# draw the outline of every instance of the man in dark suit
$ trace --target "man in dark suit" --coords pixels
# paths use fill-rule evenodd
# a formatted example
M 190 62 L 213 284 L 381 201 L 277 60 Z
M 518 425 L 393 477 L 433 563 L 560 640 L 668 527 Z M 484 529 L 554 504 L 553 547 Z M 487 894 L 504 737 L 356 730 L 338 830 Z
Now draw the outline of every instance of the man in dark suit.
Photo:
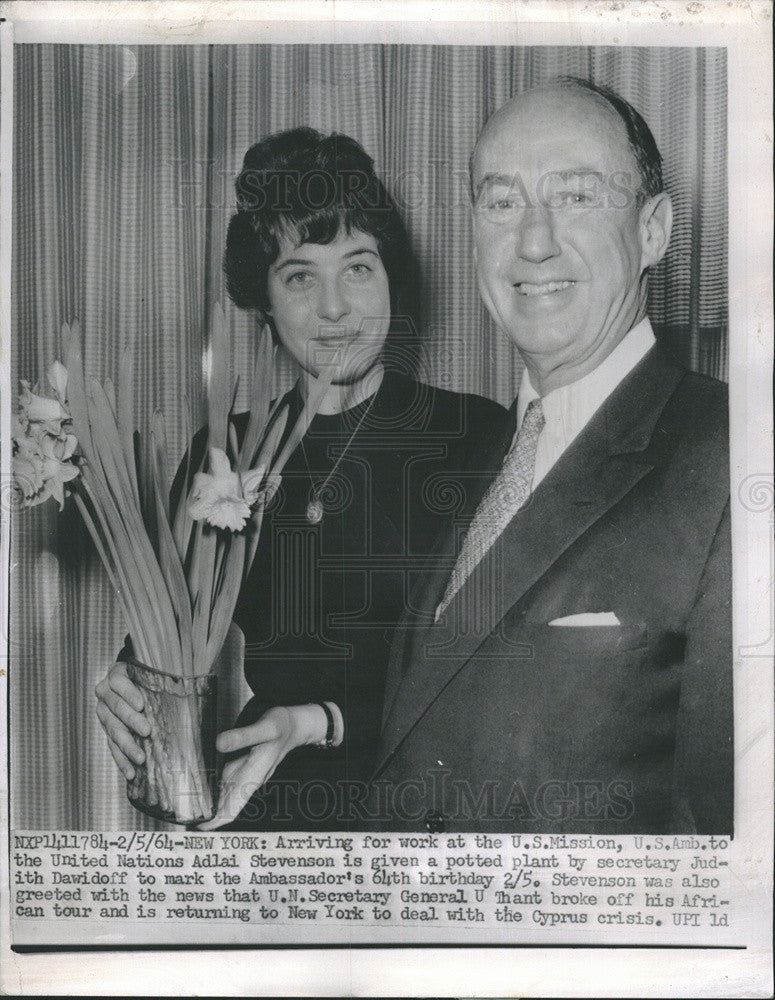
M 388 677 L 381 744 L 368 802 L 369 816 L 384 829 L 639 833 L 732 832 L 732 647 L 727 397 L 723 384 L 676 367 L 657 346 L 646 313 L 648 274 L 666 252 L 672 224 L 672 203 L 662 184 L 661 157 L 642 117 L 616 94 L 569 78 L 524 93 L 497 111 L 479 137 L 471 161 L 475 250 L 480 294 L 497 324 L 515 342 L 526 368 L 509 429 L 491 447 L 503 456 L 500 472 L 480 489 L 470 527 L 451 560 L 421 581 L 411 618 L 397 635 Z

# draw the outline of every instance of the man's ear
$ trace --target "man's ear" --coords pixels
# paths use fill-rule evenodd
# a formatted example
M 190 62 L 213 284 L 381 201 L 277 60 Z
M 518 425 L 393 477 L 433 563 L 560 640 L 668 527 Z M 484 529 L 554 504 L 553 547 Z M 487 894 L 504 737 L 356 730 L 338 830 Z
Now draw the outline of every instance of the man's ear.
M 641 262 L 642 270 L 654 266 L 663 258 L 668 246 L 672 228 L 672 201 L 668 192 L 663 192 L 648 199 L 641 208 L 639 218 L 642 258 Z

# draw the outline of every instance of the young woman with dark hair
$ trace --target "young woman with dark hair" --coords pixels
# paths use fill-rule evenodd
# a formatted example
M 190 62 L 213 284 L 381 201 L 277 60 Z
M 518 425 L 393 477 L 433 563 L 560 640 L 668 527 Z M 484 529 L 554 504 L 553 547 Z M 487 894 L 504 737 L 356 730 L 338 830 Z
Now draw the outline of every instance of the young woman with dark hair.
M 245 676 L 253 694 L 233 728 L 218 737 L 219 751 L 229 754 L 217 816 L 202 827 L 281 829 L 357 828 L 362 819 L 358 810 L 378 742 L 391 633 L 406 607 L 417 570 L 432 555 L 435 538 L 453 516 L 465 518 L 465 470 L 476 463 L 476 444 L 505 418 L 502 408 L 487 399 L 436 389 L 415 380 L 417 284 L 410 243 L 403 221 L 365 151 L 350 137 L 300 128 L 268 137 L 248 150 L 236 183 L 238 208 L 229 225 L 224 261 L 227 289 L 237 307 L 252 310 L 299 366 L 300 379 L 285 396 L 291 428 L 320 366 L 334 364 L 336 373 L 316 416 L 285 468 L 280 489 L 266 512 L 256 556 L 233 619 L 245 635 Z M 146 727 L 137 694 L 118 663 L 98 688 L 98 712 L 119 767 L 128 776 L 142 757 L 132 736 Z M 235 418 L 237 434 L 244 433 L 245 417 Z

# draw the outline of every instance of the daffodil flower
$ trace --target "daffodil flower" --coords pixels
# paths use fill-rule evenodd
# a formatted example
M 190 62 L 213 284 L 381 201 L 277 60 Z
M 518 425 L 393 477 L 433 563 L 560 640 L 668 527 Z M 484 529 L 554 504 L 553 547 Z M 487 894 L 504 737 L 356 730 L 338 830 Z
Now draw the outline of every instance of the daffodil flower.
M 11 417 L 11 434 L 14 442 L 20 443 L 27 434 L 29 423 L 24 417 L 21 412 L 14 412 Z
M 22 390 L 19 397 L 20 413 L 20 419 L 24 422 L 40 424 L 46 432 L 56 435 L 60 435 L 62 422 L 71 420 L 70 415 L 58 399 L 40 395 L 31 389 L 29 382 L 21 380 Z
M 42 395 L 26 381 L 21 381 L 22 389 L 19 399 L 19 409 L 12 417 L 12 435 L 14 447 L 13 466 L 17 486 L 23 498 L 23 505 L 29 507 L 39 505 L 53 495 L 62 510 L 64 503 L 64 485 L 79 475 L 80 470 L 73 458 L 77 443 L 77 438 L 62 425 L 70 425 L 71 415 L 64 406 L 68 371 L 58 362 L 54 362 L 48 369 L 47 378 L 57 398 Z
M 259 479 L 247 472 L 244 482 L 240 475 L 232 470 L 228 457 L 223 450 L 211 446 L 209 450 L 210 460 L 210 472 L 195 474 L 188 503 L 189 513 L 194 520 L 204 520 L 212 526 L 237 531 L 241 531 L 251 514 L 251 508 L 258 498 Z
M 22 452 L 13 455 L 12 464 L 15 484 L 23 499 L 23 506 L 31 506 L 41 502 L 34 499 L 42 491 L 44 483 L 43 474 L 43 462 L 39 457 Z
M 42 450 L 44 457 L 43 462 L 44 496 L 35 502 L 41 503 L 50 496 L 55 497 L 62 511 L 64 504 L 64 484 L 72 480 L 78 476 L 80 471 L 77 465 L 67 460 L 72 456 L 76 441 L 73 435 L 63 435 L 60 439 L 47 435 L 41 443 Z
M 66 400 L 66 391 L 68 375 L 67 370 L 59 361 L 54 360 L 49 367 L 47 371 L 47 379 L 54 390 L 59 401 L 64 404 Z
M 27 434 L 14 439 L 17 449 L 13 457 L 13 467 L 16 483 L 21 492 L 27 507 L 37 506 L 53 496 L 57 501 L 61 510 L 64 505 L 64 484 L 79 476 L 79 467 L 71 459 L 77 442 L 74 436 L 65 434 L 58 437 L 48 434 L 34 436 Z

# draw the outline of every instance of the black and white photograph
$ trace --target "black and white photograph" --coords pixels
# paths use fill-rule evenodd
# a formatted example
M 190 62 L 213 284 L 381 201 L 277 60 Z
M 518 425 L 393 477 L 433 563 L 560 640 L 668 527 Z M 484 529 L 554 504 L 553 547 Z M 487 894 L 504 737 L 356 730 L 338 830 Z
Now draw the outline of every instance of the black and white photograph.
M 518 17 L 456 19 L 448 4 L 447 31 L 355 30 L 350 21 L 250 16 L 210 39 L 125 29 L 36 29 L 23 3 L 5 8 L 3 71 L 3 539 L 7 560 L 7 934 L 19 956 L 40 947 L 401 945 L 531 947 L 584 947 L 673 948 L 672 963 L 709 949 L 701 995 L 712 995 L 712 962 L 749 969 L 723 996 L 765 995 L 771 878 L 772 456 L 771 178 L 761 149 L 771 84 L 745 120 L 745 24 L 727 44 L 710 16 L 706 34 L 624 20 L 589 36 L 523 30 Z M 689 995 L 686 967 L 672 990 L 645 971 L 649 950 L 624 994 Z M 765 5 L 754 5 L 760 65 L 772 64 Z M 562 990 L 560 978 L 536 980 L 526 996 Z M 313 976 L 297 988 L 310 996 L 331 989 Z M 358 993 L 378 991 L 380 979 L 360 973 Z M 233 995 L 263 988 L 258 978 L 235 985 Z M 571 995 L 594 995 L 595 986 L 576 980 Z M 458 995 L 486 995 L 483 978 Z
M 14 523 L 17 596 L 10 626 L 23 682 L 12 686 L 14 760 L 15 823 L 28 828 L 148 828 L 136 811 L 177 822 L 276 828 L 355 828 L 728 834 L 732 832 L 732 642 L 727 371 L 725 50 L 306 46 L 104 48 L 50 45 L 17 48 L 15 362 L 23 387 L 13 437 L 21 501 Z M 182 721 L 165 719 L 164 684 L 173 699 L 210 673 L 232 619 L 241 633 L 248 697 L 217 743 L 227 755 L 217 808 L 194 772 L 203 748 L 172 746 Z M 299 366 L 285 394 L 271 380 L 274 353 Z M 210 703 L 185 708 L 211 729 Z M 128 806 L 115 770 L 133 782 Z M 175 469 L 183 480 L 168 498 Z

